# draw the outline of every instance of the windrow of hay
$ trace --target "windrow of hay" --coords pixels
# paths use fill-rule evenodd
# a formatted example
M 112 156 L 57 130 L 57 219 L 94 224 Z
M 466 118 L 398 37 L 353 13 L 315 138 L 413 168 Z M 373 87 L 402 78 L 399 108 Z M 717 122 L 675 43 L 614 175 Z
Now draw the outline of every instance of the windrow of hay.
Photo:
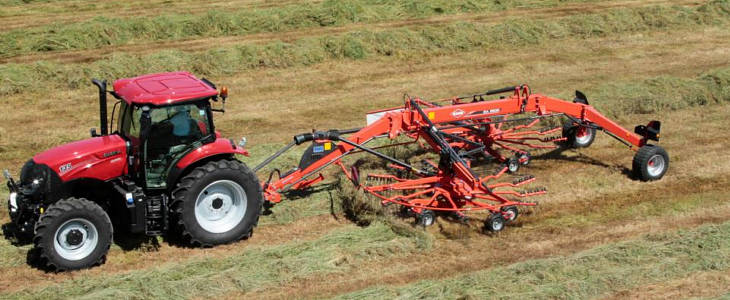
M 212 77 L 229 75 L 257 68 L 283 68 L 295 66 L 307 66 L 330 60 L 356 60 L 381 57 L 396 57 L 400 59 L 421 59 L 425 57 L 477 50 L 501 49 L 518 46 L 536 46 L 562 39 L 600 37 L 646 31 L 709 25 L 730 24 L 730 0 L 717 0 L 695 8 L 657 6 L 653 7 L 614 9 L 604 13 L 572 16 L 549 20 L 525 22 L 521 19 L 510 19 L 503 23 L 492 25 L 458 22 L 445 25 L 390 29 L 380 31 L 362 30 L 339 35 L 330 35 L 300 39 L 292 42 L 275 41 L 265 44 L 246 44 L 215 48 L 201 52 L 188 52 L 177 50 L 162 51 L 148 55 L 116 54 L 92 63 L 80 64 L 61 64 L 45 61 L 26 64 L 0 64 L 0 95 L 20 93 L 28 89 L 39 90 L 55 87 L 73 89 L 88 85 L 89 78 L 122 78 L 145 73 L 178 70 L 188 70 L 202 76 Z
M 4 294 L 1 296 L 14 299 L 97 298 L 150 299 L 171 298 L 207 298 L 233 291 L 251 292 L 274 288 L 296 279 L 334 273 L 348 272 L 365 261 L 402 255 L 420 250 L 410 238 L 404 237 L 383 224 L 375 224 L 366 228 L 359 228 L 352 226 L 337 229 L 314 241 L 294 241 L 284 244 L 251 248 L 244 251 L 233 251 L 223 256 L 211 256 L 184 261 L 174 262 L 130 272 L 94 276 L 81 273 L 77 278 L 54 285 L 36 289 L 29 285 L 26 290 Z
M 151 18 L 147 17 L 119 18 L 97 17 L 89 21 L 66 24 L 54 24 L 31 29 L 23 28 L 10 31 L 0 36 L 0 57 L 5 57 L 39 51 L 48 51 L 78 49 L 89 49 L 112 45 L 121 45 L 139 41 L 157 41 L 204 37 L 235 36 L 265 32 L 277 32 L 305 28 L 339 26 L 355 23 L 365 23 L 378 22 L 408 18 L 424 18 L 436 15 L 476 12 L 495 11 L 518 7 L 539 7 L 577 1 L 532 1 L 520 0 L 482 1 L 460 0 L 383 0 L 379 1 L 353 0 L 327 0 L 320 3 L 301 3 L 261 9 L 245 9 L 233 11 L 212 10 L 200 15 L 180 14 L 167 14 Z
M 730 222 L 717 225 L 707 225 L 699 228 L 672 233 L 652 234 L 635 240 L 609 244 L 568 256 L 527 261 L 503 267 L 494 268 L 440 280 L 425 280 L 403 286 L 378 286 L 340 296 L 347 299 L 398 298 L 472 298 L 476 299 L 487 298 L 501 299 L 505 298 L 562 298 L 581 299 L 599 297 L 608 292 L 637 287 L 647 284 L 685 277 L 688 273 L 718 270 L 727 271 L 730 267 L 730 263 L 727 259 L 730 255 Z

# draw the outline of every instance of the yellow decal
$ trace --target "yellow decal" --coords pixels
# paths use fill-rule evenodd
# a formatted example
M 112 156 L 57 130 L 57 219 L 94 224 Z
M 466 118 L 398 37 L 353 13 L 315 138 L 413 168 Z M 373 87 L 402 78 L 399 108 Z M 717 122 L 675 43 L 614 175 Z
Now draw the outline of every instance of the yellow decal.
M 327 151 L 331 150 L 332 148 L 332 144 L 330 142 L 326 142 L 325 144 L 324 142 L 324 150 Z
M 428 115 L 428 117 L 430 120 L 434 120 L 435 118 L 435 112 L 429 112 Z

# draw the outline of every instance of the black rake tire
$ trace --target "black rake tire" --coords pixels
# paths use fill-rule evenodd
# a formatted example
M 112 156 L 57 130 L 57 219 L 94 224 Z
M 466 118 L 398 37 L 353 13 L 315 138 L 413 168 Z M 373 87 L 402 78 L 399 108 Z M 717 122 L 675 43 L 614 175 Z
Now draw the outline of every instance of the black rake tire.
M 180 180 L 176 189 L 172 192 L 173 200 L 170 206 L 171 214 L 170 228 L 173 234 L 177 235 L 184 244 L 206 247 L 234 242 L 252 235 L 253 228 L 257 225 L 263 206 L 263 194 L 257 177 L 246 165 L 236 160 L 220 160 L 207 163 L 194 169 Z M 240 200 L 238 206 L 235 205 L 237 196 Z M 222 219 L 215 220 L 219 215 L 225 215 Z M 231 216 L 230 222 L 222 221 Z
M 669 167 L 669 158 L 667 153 L 661 146 L 648 144 L 641 147 L 634 156 L 632 166 L 632 173 L 638 178 L 643 181 L 652 181 L 661 179 L 667 171 Z
M 98 204 L 83 198 L 67 198 L 50 205 L 40 217 L 35 227 L 35 235 L 33 239 L 35 249 L 39 255 L 39 266 L 49 270 L 62 271 L 83 269 L 104 263 L 112 241 L 113 229 L 109 216 Z
M 562 132 L 564 137 L 568 139 L 565 142 L 566 145 L 571 148 L 586 148 L 590 146 L 594 141 L 596 136 L 596 129 L 591 127 L 586 127 L 587 132 L 585 134 L 588 136 L 578 137 L 579 130 L 581 126 L 576 124 L 570 119 L 563 123 L 563 128 Z
M 484 225 L 484 230 L 488 232 L 498 232 L 504 229 L 506 222 L 506 221 L 502 215 L 502 214 L 498 212 L 494 212 L 485 220 Z

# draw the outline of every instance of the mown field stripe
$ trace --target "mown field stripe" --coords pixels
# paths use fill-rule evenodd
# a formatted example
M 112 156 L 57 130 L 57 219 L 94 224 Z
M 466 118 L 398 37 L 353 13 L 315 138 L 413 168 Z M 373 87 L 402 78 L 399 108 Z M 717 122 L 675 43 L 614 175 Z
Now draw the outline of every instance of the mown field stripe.
M 59 284 L 38 289 L 31 287 L 23 291 L 2 294 L 2 297 L 18 299 L 79 298 L 103 298 L 116 297 L 146 299 L 204 297 L 210 297 L 232 289 L 239 290 L 257 290 L 275 286 L 292 279 L 310 276 L 314 273 L 345 272 L 359 261 L 398 254 L 416 250 L 416 245 L 411 239 L 399 236 L 388 227 L 382 224 L 378 224 L 362 229 L 353 225 L 336 231 L 318 240 L 309 242 L 296 242 L 278 246 L 254 248 L 222 258 L 214 257 L 198 259 L 180 264 L 176 263 L 169 263 L 162 266 L 117 275 L 88 277 L 84 276 Z
M 611 0 L 598 2 L 583 2 L 567 3 L 556 7 L 536 8 L 527 7 L 496 12 L 491 12 L 444 14 L 429 17 L 401 18 L 371 23 L 362 23 L 358 22 L 339 26 L 330 26 L 273 32 L 266 32 L 235 36 L 205 37 L 188 39 L 163 41 L 143 41 L 122 45 L 108 45 L 90 49 L 78 50 L 34 52 L 0 59 L 0 63 L 25 63 L 43 60 L 68 63 L 93 62 L 113 53 L 118 52 L 140 55 L 153 53 L 162 49 L 172 49 L 190 52 L 198 52 L 211 49 L 214 45 L 218 47 L 247 43 L 261 44 L 277 40 L 288 41 L 298 40 L 303 38 L 339 34 L 361 30 L 378 30 L 431 25 L 447 24 L 457 22 L 466 22 L 482 24 L 498 24 L 510 18 L 529 18 L 534 21 L 580 14 L 596 13 L 613 8 L 630 8 L 669 4 L 677 6 L 691 7 L 701 5 L 693 0 L 652 0 L 648 1 L 626 0 Z
M 557 255 L 565 255 L 605 243 L 623 240 L 647 232 L 657 232 L 695 226 L 699 224 L 730 221 L 730 207 L 725 201 L 725 196 L 722 190 L 730 187 L 727 180 L 713 185 L 712 180 L 685 179 L 679 182 L 665 182 L 665 186 L 672 186 L 669 192 L 663 189 L 620 192 L 603 195 L 596 199 L 580 199 L 573 203 L 541 208 L 536 214 L 522 217 L 521 221 L 496 236 L 479 235 L 479 226 L 459 227 L 432 228 L 431 233 L 443 239 L 444 234 L 450 241 L 438 241 L 431 252 L 411 253 L 404 257 L 393 257 L 358 265 L 358 270 L 347 274 L 327 275 L 293 281 L 276 290 L 254 292 L 255 296 L 279 298 L 294 294 L 297 290 L 297 295 L 317 298 L 342 292 L 365 288 L 372 285 L 391 283 L 404 284 L 427 278 L 434 279 L 526 260 L 530 258 L 542 258 Z M 692 185 L 702 186 L 698 191 L 681 193 Z M 479 255 L 453 255 L 457 253 L 468 253 L 478 251 Z M 246 293 L 234 292 L 230 298 L 239 297 Z M 380 270 L 377 274 L 369 271 L 375 269 Z M 438 261 L 435 265 L 424 262 Z M 596 220 L 594 213 L 602 216 Z M 566 185 L 575 184 L 569 181 Z
M 406 297 L 411 298 L 461 298 L 465 297 L 486 298 L 559 298 L 582 299 L 603 295 L 617 289 L 634 287 L 640 284 L 674 279 L 684 276 L 689 272 L 713 270 L 724 270 L 730 268 L 730 222 L 717 225 L 708 225 L 690 230 L 681 230 L 675 233 L 649 234 L 639 239 L 601 246 L 571 256 L 527 261 L 504 267 L 494 268 L 443 280 L 427 280 L 400 287 L 380 286 L 337 297 L 344 299 L 362 299 Z
M 212 9 L 221 10 L 228 10 L 233 9 L 237 10 L 284 6 L 284 5 L 304 2 L 296 0 L 231 0 L 197 1 L 193 0 L 179 1 L 160 0 L 145 1 L 63 1 L 40 3 L 24 3 L 27 1 L 18 1 L 14 4 L 1 4 L 3 9 L 0 13 L 0 32 L 22 28 L 25 29 L 52 24 L 58 25 L 89 20 L 101 16 L 115 18 L 129 17 L 156 16 L 163 14 L 202 14 Z M 322 0 L 307 0 L 311 3 L 320 2 Z
M 519 6 L 534 7 L 541 7 L 548 3 L 556 5 L 562 1 L 540 2 L 517 0 L 479 2 L 464 0 L 389 0 L 374 2 L 362 0 L 329 0 L 321 3 L 311 3 L 293 4 L 277 7 L 260 9 L 243 9 L 231 11 L 212 10 L 200 15 L 182 14 L 169 14 L 152 17 L 112 18 L 98 17 L 89 21 L 67 24 L 57 24 L 35 28 L 23 28 L 10 31 L 0 35 L 0 56 L 6 57 L 30 52 L 96 48 L 109 45 L 121 45 L 137 41 L 157 41 L 198 37 L 209 37 L 242 35 L 263 32 L 277 32 L 295 29 L 336 26 L 355 23 L 368 23 L 405 18 L 423 18 L 435 15 L 502 10 Z
M 200 53 L 189 53 L 177 50 L 165 51 L 148 55 L 116 54 L 106 59 L 88 64 L 63 65 L 51 62 L 38 62 L 31 64 L 10 64 L 0 65 L 0 95 L 20 93 L 29 89 L 36 90 L 50 85 L 73 89 L 85 86 L 90 77 L 118 78 L 159 71 L 185 69 L 203 76 L 221 76 L 264 67 L 281 68 L 295 66 L 307 66 L 331 60 L 359 60 L 371 57 L 386 57 L 393 56 L 405 58 L 422 57 L 470 51 L 478 49 L 495 49 L 512 47 L 535 46 L 562 39 L 599 37 L 646 31 L 730 23 L 730 1 L 714 1 L 696 8 L 670 7 L 661 6 L 626 9 L 613 9 L 604 13 L 572 16 L 552 20 L 538 21 L 526 23 L 519 19 L 512 19 L 496 25 L 485 25 L 466 23 L 375 31 L 364 30 L 340 35 L 301 39 L 290 43 L 278 41 L 262 45 L 244 45 L 216 48 Z

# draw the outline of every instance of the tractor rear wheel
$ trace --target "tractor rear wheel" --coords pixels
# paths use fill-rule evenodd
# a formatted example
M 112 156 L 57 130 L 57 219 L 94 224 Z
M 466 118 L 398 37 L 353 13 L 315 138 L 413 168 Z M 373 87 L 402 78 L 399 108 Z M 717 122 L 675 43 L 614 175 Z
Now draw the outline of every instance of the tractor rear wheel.
M 563 125 L 563 136 L 568 139 L 566 140 L 567 146 L 574 148 L 587 148 L 594 142 L 596 134 L 596 129 L 591 127 L 583 126 L 575 124 L 572 120 L 567 120 Z
M 104 262 L 112 240 L 113 229 L 110 219 L 107 214 L 98 204 L 83 198 L 67 198 L 50 205 L 41 216 L 35 227 L 34 245 L 39 251 L 41 262 L 44 267 L 58 271 L 73 270 L 87 268 Z
M 635 176 L 636 176 L 643 181 L 649 181 L 658 180 L 662 178 L 666 172 L 669 166 L 669 158 L 667 152 L 660 146 L 647 144 L 640 148 L 634 157 L 632 166 L 632 170 Z
M 178 186 L 172 193 L 174 199 L 171 205 L 172 216 L 171 227 L 183 238 L 183 242 L 193 245 L 205 247 L 233 242 L 251 235 L 253 229 L 257 224 L 263 206 L 263 196 L 260 184 L 254 173 L 244 164 L 235 160 L 220 160 L 210 162 L 196 168 L 180 180 Z

